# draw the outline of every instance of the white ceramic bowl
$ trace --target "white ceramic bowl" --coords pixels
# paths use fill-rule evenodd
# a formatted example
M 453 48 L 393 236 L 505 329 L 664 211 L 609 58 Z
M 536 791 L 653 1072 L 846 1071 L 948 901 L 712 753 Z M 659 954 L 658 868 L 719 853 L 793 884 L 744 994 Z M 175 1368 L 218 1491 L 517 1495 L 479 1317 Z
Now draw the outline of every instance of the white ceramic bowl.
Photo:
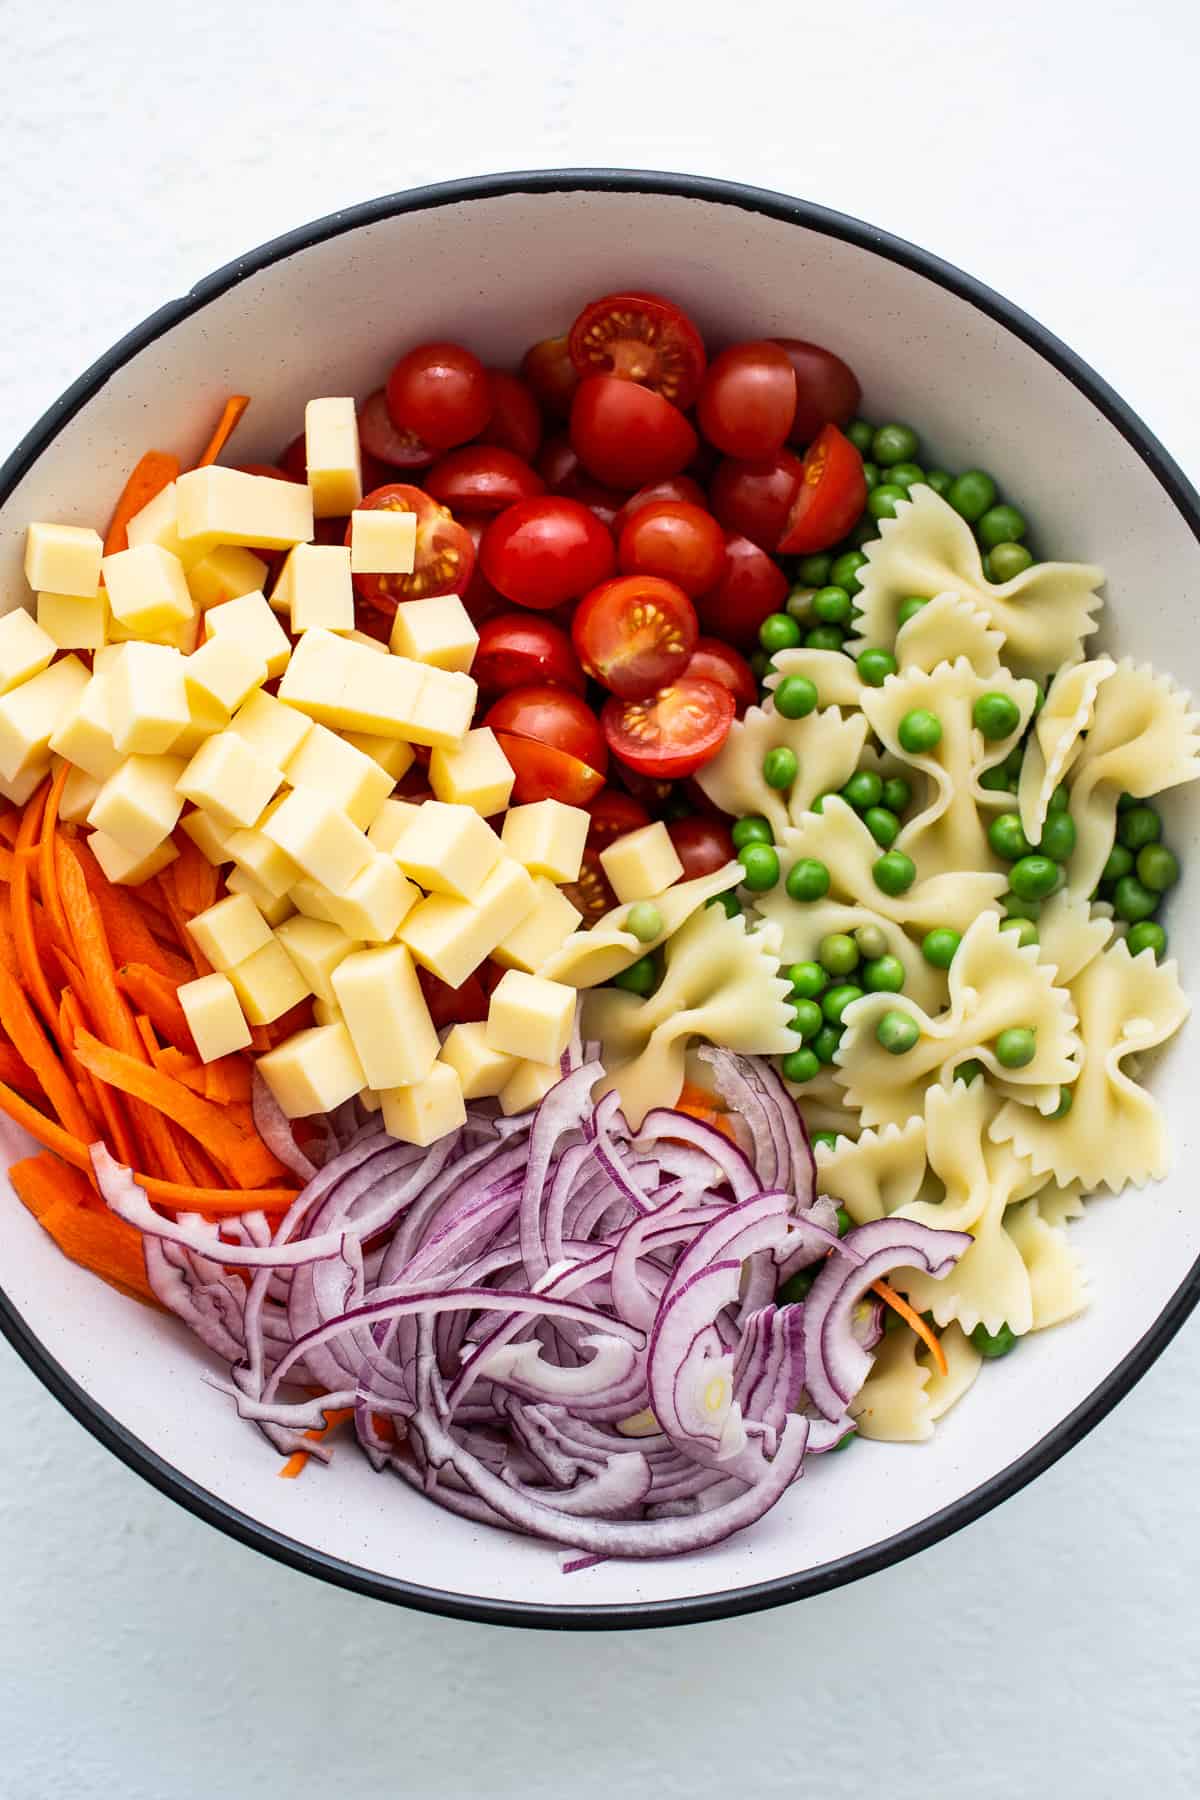
M 586 299 L 618 287 L 651 288 L 678 298 L 712 341 L 790 333 L 835 346 L 857 369 L 870 417 L 912 419 L 945 467 L 983 463 L 1036 522 L 1038 541 L 1055 555 L 1102 563 L 1109 575 L 1103 643 L 1152 662 L 1200 693 L 1200 503 L 1186 480 L 1130 409 L 1063 345 L 1002 298 L 922 251 L 806 203 L 706 179 L 570 170 L 457 182 L 374 201 L 279 238 L 205 280 L 120 341 L 48 411 L 0 472 L 4 595 L 16 603 L 23 529 L 30 518 L 102 521 L 132 462 L 150 445 L 194 457 L 225 395 L 240 390 L 255 398 L 237 439 L 238 458 L 268 460 L 300 427 L 305 396 L 374 389 L 401 347 L 431 337 L 462 338 L 492 363 L 513 364 L 530 341 L 563 329 Z M 1012 1359 L 989 1369 L 926 1446 L 856 1445 L 848 1455 L 820 1459 L 766 1521 L 706 1554 L 651 1564 L 613 1562 L 565 1577 L 553 1551 L 450 1517 L 369 1468 L 350 1445 L 294 1483 L 276 1480 L 277 1458 L 204 1379 L 205 1355 L 182 1327 L 128 1302 L 67 1262 L 10 1193 L 4 1193 L 0 1323 L 13 1346 L 78 1419 L 130 1466 L 196 1514 L 282 1561 L 361 1592 L 475 1620 L 595 1628 L 673 1623 L 746 1611 L 814 1593 L 896 1561 L 971 1521 L 1045 1469 L 1109 1411 L 1177 1331 L 1200 1295 L 1200 1212 L 1187 1171 L 1200 1147 L 1194 1024 L 1182 1033 L 1154 1069 L 1153 1085 L 1171 1120 L 1177 1174 L 1151 1191 L 1093 1203 L 1072 1234 L 1092 1276 L 1092 1307 L 1077 1321 L 1026 1340 Z M 1200 933 L 1185 887 L 1171 903 L 1170 932 L 1186 979 L 1200 982 Z M 1184 793 L 1166 800 L 1170 835 L 1188 869 L 1198 866 L 1200 815 Z

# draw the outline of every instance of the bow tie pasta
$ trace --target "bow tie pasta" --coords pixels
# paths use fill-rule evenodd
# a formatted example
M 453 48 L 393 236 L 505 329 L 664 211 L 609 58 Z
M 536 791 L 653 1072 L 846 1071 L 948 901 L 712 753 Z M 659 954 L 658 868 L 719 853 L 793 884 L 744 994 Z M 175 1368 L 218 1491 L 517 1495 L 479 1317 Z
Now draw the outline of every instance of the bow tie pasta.
M 1096 700 L 1101 684 L 1115 672 L 1116 665 L 1108 658 L 1101 658 L 1062 670 L 1052 681 L 1025 750 L 1018 786 L 1019 808 L 1023 827 L 1030 842 L 1036 842 L 1040 836 L 1054 791 L 1065 777 L 1083 747 L 1084 736 L 1092 722 Z
M 940 1344 L 948 1366 L 944 1375 L 931 1364 L 928 1352 L 912 1332 L 887 1332 L 879 1347 L 871 1372 L 849 1410 L 862 1437 L 886 1442 L 922 1442 L 932 1438 L 935 1423 L 970 1389 L 982 1364 L 982 1356 L 955 1322 L 942 1333 Z
M 868 723 L 860 713 L 844 718 L 836 705 L 797 719 L 786 719 L 770 702 L 766 708 L 750 707 L 741 721 L 733 723 L 722 751 L 697 774 L 697 782 L 709 799 L 733 817 L 752 815 L 766 818 L 777 836 L 808 809 L 820 795 L 840 789 L 855 771 L 867 737 Z M 797 774 L 786 799 L 764 779 L 764 763 L 769 751 L 784 747 L 795 755 Z
M 950 592 L 935 596 L 902 625 L 895 638 L 895 655 L 901 670 L 914 669 L 931 672 L 941 663 L 965 659 L 978 676 L 992 676 L 1000 667 L 1004 640 L 1002 632 L 992 629 L 988 614 L 973 601 Z

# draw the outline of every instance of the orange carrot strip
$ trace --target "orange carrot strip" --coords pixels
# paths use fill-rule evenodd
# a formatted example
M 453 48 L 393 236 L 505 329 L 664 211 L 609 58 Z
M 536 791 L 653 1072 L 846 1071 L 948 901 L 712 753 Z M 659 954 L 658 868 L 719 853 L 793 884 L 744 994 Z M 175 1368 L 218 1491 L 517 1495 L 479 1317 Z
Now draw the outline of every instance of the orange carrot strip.
M 153 1063 L 160 1048 L 152 1023 L 145 1014 L 141 1013 L 135 1015 L 135 1025 L 138 1031 L 147 1059 Z
M 29 860 L 21 853 L 37 843 L 45 801 L 44 786 L 29 801 L 23 814 L 18 834 L 10 892 L 14 939 L 23 983 L 35 1001 L 47 1025 L 52 1026 L 57 1019 L 58 1005 L 50 990 L 41 961 L 36 932 L 29 874 Z
M 325 1413 L 326 1423 L 324 1427 L 311 1429 L 304 1433 L 305 1438 L 314 1441 L 323 1440 L 329 1433 L 346 1420 L 354 1416 L 354 1407 L 333 1409 Z M 296 1479 L 307 1465 L 309 1458 L 309 1452 L 297 1451 L 290 1456 L 279 1471 L 279 1477 L 285 1479 Z
M 226 402 L 217 426 L 196 466 L 202 468 L 215 462 L 250 402 L 249 396 L 233 395 Z
M 141 890 L 122 889 L 110 885 L 84 840 L 76 840 L 73 849 L 102 917 L 106 934 L 115 958 L 122 963 L 135 962 L 142 963 L 175 980 L 191 979 L 192 967 L 159 946 L 143 914 Z
M 20 815 L 17 809 L 6 803 L 5 810 L 0 815 L 0 839 L 10 847 L 14 844 L 19 826 Z
M 945 1377 L 948 1373 L 947 1360 L 939 1339 L 922 1318 L 887 1282 L 881 1279 L 873 1283 L 872 1290 L 908 1324 L 928 1348 L 941 1375 Z
M 36 1077 L 12 1045 L 0 1042 L 0 1079 L 35 1101 L 44 1101 L 44 1093 Z
M 213 1098 L 208 1093 L 204 1066 L 195 1059 L 187 1057 L 175 1047 L 156 1048 L 152 1057 L 155 1067 L 173 1079 L 180 1081 L 193 1092 L 208 1100 Z
M 36 1077 L 63 1126 L 74 1136 L 87 1138 L 95 1128 L 53 1046 L 43 1030 L 23 990 L 4 969 L 0 969 L 0 1024 L 18 1054 Z M 56 1005 L 54 1015 L 57 1024 L 58 1010 Z
M 177 982 L 145 963 L 133 962 L 122 965 L 117 972 L 118 986 L 140 1010 L 148 1016 L 156 1031 L 179 1050 L 190 1052 L 194 1046 L 182 1007 L 177 998 Z
M 40 1218 L 53 1207 L 67 1201 L 78 1206 L 89 1207 L 94 1197 L 92 1191 L 82 1174 L 50 1152 L 44 1151 L 16 1162 L 9 1169 L 10 1180 L 19 1197 L 30 1212 Z
M 73 1049 L 77 1031 L 86 1026 L 87 1019 L 76 988 L 68 987 L 63 994 L 60 1008 L 61 1038 L 64 1057 L 79 1087 L 81 1096 L 93 1118 L 103 1122 L 103 1133 L 97 1129 L 96 1136 L 102 1135 L 116 1157 L 128 1166 L 134 1166 L 138 1154 L 122 1097 L 115 1091 L 96 1081 L 79 1061 Z
M 6 883 L 11 882 L 14 860 L 11 852 L 0 847 L 0 882 Z
M 67 1257 L 120 1289 L 157 1304 L 147 1277 L 141 1234 L 132 1226 L 108 1211 L 84 1210 L 66 1201 L 61 1201 L 39 1217 L 39 1222 Z
M 149 450 L 135 465 L 115 506 L 104 540 L 104 555 L 110 555 L 128 548 L 127 528 L 131 519 L 180 473 L 180 462 L 171 454 Z
M 20 965 L 13 936 L 8 890 L 0 884 L 0 962 L 14 979 L 20 981 Z
M 181 833 L 177 843 L 179 856 L 160 877 L 160 885 L 165 889 L 169 880 L 175 901 L 185 918 L 193 918 L 213 905 L 217 899 L 219 890 L 219 874 L 191 839 Z
M 222 1104 L 250 1101 L 252 1072 L 250 1063 L 241 1055 L 230 1055 L 204 1065 L 205 1093 L 209 1100 Z
M 64 760 L 50 783 L 41 826 L 39 846 L 38 877 L 42 903 L 47 912 L 55 934 L 60 940 L 65 940 L 67 935 L 66 920 L 58 890 L 55 860 L 55 842 L 62 793 L 72 766 Z

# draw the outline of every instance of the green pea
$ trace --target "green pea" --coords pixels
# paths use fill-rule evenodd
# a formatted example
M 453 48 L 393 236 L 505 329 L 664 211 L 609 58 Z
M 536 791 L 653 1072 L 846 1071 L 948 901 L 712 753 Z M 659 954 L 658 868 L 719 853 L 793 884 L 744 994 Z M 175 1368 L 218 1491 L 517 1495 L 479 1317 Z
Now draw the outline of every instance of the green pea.
M 875 431 L 871 445 L 872 458 L 883 467 L 890 467 L 899 463 L 912 461 L 918 452 L 919 442 L 916 432 L 909 425 L 898 423 L 889 423 L 881 426 Z
M 1010 751 L 1005 759 L 1004 767 L 1008 775 L 1015 783 L 1020 774 L 1024 759 L 1024 746 L 1019 741 Z
M 1001 763 L 982 772 L 979 778 L 979 785 L 987 791 L 996 792 L 1009 792 L 1014 791 L 1005 764 Z
M 830 1447 L 826 1454 L 838 1454 L 850 1447 L 857 1439 L 859 1434 L 856 1429 L 850 1429 L 842 1436 L 836 1444 Z
M 838 1236 L 843 1237 L 853 1228 L 854 1222 L 846 1208 L 840 1204 L 836 1207 L 836 1224 Z
M 1001 902 L 1007 916 L 1031 919 L 1035 921 L 1039 918 L 1041 910 L 1041 899 L 1025 898 L 1011 892 L 1001 896 Z
M 900 604 L 897 611 L 897 631 L 902 628 L 925 606 L 929 603 L 928 598 L 917 596 L 905 598 Z
M 888 472 L 888 480 L 890 484 L 903 487 L 906 492 L 913 486 L 925 482 L 925 471 L 914 461 L 905 461 L 892 465 Z
M 850 777 L 841 791 L 843 798 L 857 810 L 862 811 L 869 807 L 878 805 L 882 798 L 883 780 L 876 772 L 869 770 L 860 770 Z
M 838 1133 L 827 1130 L 816 1130 L 811 1133 L 811 1141 L 814 1148 L 820 1145 L 835 1149 L 838 1139 Z
M 654 941 L 662 935 L 664 928 L 664 922 L 660 909 L 649 901 L 640 901 L 631 906 L 625 920 L 627 931 L 641 942 L 646 943 Z
M 1121 878 L 1116 884 L 1113 896 L 1114 909 L 1118 917 L 1132 924 L 1148 919 L 1159 905 L 1159 895 L 1144 885 L 1136 876 L 1128 875 Z
M 783 971 L 786 979 L 790 982 L 793 994 L 798 998 L 809 999 L 814 997 L 822 991 L 827 984 L 826 972 L 814 961 L 805 961 L 792 964 Z
M 759 628 L 759 639 L 762 648 L 769 656 L 786 649 L 797 648 L 801 644 L 802 634 L 799 624 L 786 613 L 780 612 L 766 616 Z
M 863 997 L 864 989 L 853 983 L 845 982 L 830 987 L 823 996 L 821 1004 L 826 1020 L 831 1024 L 840 1025 L 846 1008 Z
M 862 984 L 867 992 L 901 992 L 905 984 L 905 969 L 899 958 L 889 953 L 864 963 L 861 975 Z
M 812 609 L 815 616 L 821 623 L 844 625 L 849 623 L 851 611 L 851 598 L 846 590 L 837 586 L 829 585 L 817 590 L 812 597 Z
M 1054 791 L 1048 803 L 1049 812 L 1056 812 L 1066 810 L 1069 805 L 1069 792 L 1065 784 L 1060 784 Z
M 738 858 L 743 868 L 743 885 L 754 892 L 765 892 L 777 885 L 780 875 L 779 857 L 773 846 L 760 843 L 751 843 L 738 850 Z
M 995 1040 L 994 1051 L 997 1060 L 1003 1068 L 1018 1069 L 1026 1066 L 1034 1060 L 1036 1053 L 1036 1037 L 1033 1029 L 1022 1027 L 1010 1027 L 1000 1033 Z
M 1061 1085 L 1058 1103 L 1055 1108 L 1048 1116 L 1052 1119 L 1057 1120 L 1067 1116 L 1071 1110 L 1073 1103 L 1073 1093 L 1071 1087 Z
M 937 716 L 926 709 L 917 708 L 910 711 L 901 718 L 898 729 L 898 738 L 902 749 L 909 754 L 928 754 L 938 745 L 942 737 L 942 725 Z
M 889 483 L 880 484 L 867 495 L 867 509 L 871 516 L 878 520 L 895 518 L 897 503 L 907 499 L 907 492 L 903 487 Z
M 809 810 L 822 815 L 824 811 L 824 801 L 830 798 L 840 798 L 840 795 L 827 791 L 816 796 L 812 802 Z
M 813 589 L 797 586 L 791 590 L 785 603 L 785 610 L 788 616 L 802 624 L 811 622 Z
M 861 955 L 864 959 L 873 960 L 881 958 L 888 953 L 888 937 L 881 927 L 873 924 L 868 924 L 857 928 L 853 934 Z
M 779 745 L 769 750 L 764 757 L 762 769 L 764 781 L 774 789 L 782 790 L 790 787 L 797 777 L 799 764 L 796 753 L 787 745 Z
M 825 624 L 816 626 L 807 632 L 804 638 L 804 647 L 812 650 L 841 651 L 844 640 L 843 633 L 839 627 Z
M 871 451 L 872 443 L 875 433 L 875 428 L 862 419 L 854 419 L 845 429 L 845 434 L 864 457 Z
M 1060 865 L 1048 856 L 1032 853 L 1015 862 L 1009 872 L 1010 886 L 1019 899 L 1041 900 L 1053 893 L 1060 883 L 1061 874 Z
M 1034 559 L 1026 546 L 1015 543 L 1002 543 L 987 553 L 983 560 L 985 573 L 992 582 L 999 584 L 1012 580 L 1032 565 Z
M 814 711 L 818 704 L 818 690 L 810 679 L 801 675 L 787 675 L 775 687 L 773 698 L 776 710 L 783 717 L 792 720 L 807 716 Z
M 801 858 L 794 863 L 788 873 L 785 884 L 787 894 L 792 900 L 803 903 L 816 901 L 824 897 L 830 886 L 830 872 L 823 862 L 814 858 Z
M 956 1067 L 954 1074 L 954 1080 L 969 1086 L 978 1078 L 984 1076 L 985 1072 L 982 1063 L 977 1059 L 968 1059 Z
M 741 914 L 743 909 L 735 892 L 727 891 L 712 897 L 706 902 L 706 906 L 720 906 L 729 917 L 735 917 Z
M 1025 835 L 1019 814 L 1015 812 L 1007 812 L 996 815 L 990 822 L 987 831 L 989 845 L 995 854 L 1004 860 L 1014 863 L 1030 854 L 1032 848 Z
M 844 933 L 831 933 L 821 939 L 817 953 L 820 964 L 832 976 L 846 976 L 858 966 L 860 960 L 858 947 L 853 937 Z
M 875 1035 L 880 1046 L 893 1055 L 903 1054 L 913 1049 L 919 1040 L 920 1030 L 910 1013 L 898 1010 L 890 1010 L 882 1015 L 876 1024 Z
M 1039 846 L 1042 853 L 1060 863 L 1065 863 L 1074 852 L 1077 839 L 1076 826 L 1069 812 L 1059 810 L 1048 812 L 1042 831 Z
M 884 806 L 875 806 L 867 809 L 862 816 L 865 823 L 876 843 L 886 850 L 891 848 L 899 834 L 901 822 L 894 812 Z
M 730 833 L 735 849 L 741 849 L 750 844 L 772 845 L 774 841 L 772 827 L 763 816 L 748 815 L 734 822 Z
M 763 650 L 757 649 L 751 653 L 748 659 L 751 671 L 757 681 L 761 683 L 774 666 Z
M 1136 956 L 1146 949 L 1152 949 L 1157 960 L 1161 960 L 1166 951 L 1167 937 L 1163 927 L 1155 921 L 1143 920 L 1131 926 L 1126 938 L 1126 944 L 1131 955 Z
M 1158 841 L 1161 836 L 1161 818 L 1154 807 L 1139 804 L 1119 815 L 1117 826 L 1117 841 L 1135 853 L 1148 844 Z
M 783 1057 L 781 1065 L 782 1073 L 787 1080 L 799 1084 L 808 1082 L 815 1078 L 820 1069 L 820 1062 L 814 1051 L 805 1046 Z
M 860 551 L 854 550 L 844 553 L 835 559 L 829 572 L 829 580 L 831 584 L 840 587 L 852 597 L 862 590 L 858 572 L 866 565 L 867 559 Z
M 775 1296 L 775 1303 L 780 1306 L 802 1302 L 808 1295 L 816 1278 L 816 1270 L 805 1269 L 796 1272 L 777 1288 Z
M 953 483 L 953 475 L 942 469 L 936 468 L 925 471 L 925 484 L 932 488 L 940 497 L 945 497 Z
M 1130 874 L 1134 867 L 1134 854 L 1122 845 L 1115 844 L 1101 872 L 1101 882 L 1114 883 L 1126 875 Z
M 857 668 L 861 681 L 873 687 L 881 687 L 886 679 L 898 671 L 898 664 L 894 654 L 881 648 L 870 647 L 862 651 L 857 660 Z
M 996 741 L 1008 736 L 1017 729 L 1020 722 L 1020 711 L 1015 701 L 1008 694 L 992 691 L 980 695 L 973 704 L 972 715 L 973 723 L 987 741 Z
M 958 476 L 952 484 L 946 495 L 948 503 L 965 519 L 974 525 L 996 501 L 996 485 L 990 476 L 979 470 L 969 470 Z
M 873 878 L 877 887 L 890 897 L 896 897 L 905 892 L 912 886 L 916 876 L 915 864 L 905 853 L 893 849 L 886 852 L 875 861 L 872 867 Z
M 1006 1323 L 1002 1324 L 998 1332 L 991 1335 L 981 1321 L 970 1333 L 971 1342 L 983 1358 L 994 1359 L 1010 1354 L 1017 1342 L 1017 1336 Z
M 645 998 L 654 992 L 658 981 L 658 972 L 654 958 L 648 955 L 640 958 L 612 978 L 611 985 Z
M 1001 503 L 990 507 L 977 521 L 977 535 L 986 549 L 991 550 L 1002 544 L 1017 543 L 1025 536 L 1028 529 L 1027 521 L 1018 509 L 1008 504 Z
M 948 969 L 960 945 L 961 937 L 957 931 L 947 926 L 930 930 L 922 940 L 922 954 L 933 967 L 944 970 Z
M 793 1022 L 795 1028 L 803 1039 L 811 1039 L 821 1027 L 824 1018 L 820 1007 L 814 999 L 801 999 L 793 1002 Z
M 1140 799 L 1128 792 L 1123 792 L 1118 796 L 1117 807 L 1117 813 L 1123 813 L 1141 804 Z
M 1015 932 L 1018 946 L 1022 948 L 1032 945 L 1036 945 L 1039 941 L 1038 927 L 1033 921 L 1019 918 L 1008 918 L 1001 922 L 999 930 Z
M 833 558 L 829 553 L 823 552 L 809 555 L 801 558 L 796 566 L 797 580 L 807 588 L 820 588 L 829 582 Z
M 821 1063 L 827 1066 L 833 1062 L 835 1053 L 841 1041 L 841 1031 L 838 1026 L 826 1023 L 811 1042 L 811 1047 Z
M 904 777 L 890 777 L 884 783 L 882 799 L 884 806 L 897 815 L 902 815 L 911 802 L 912 790 L 909 782 Z

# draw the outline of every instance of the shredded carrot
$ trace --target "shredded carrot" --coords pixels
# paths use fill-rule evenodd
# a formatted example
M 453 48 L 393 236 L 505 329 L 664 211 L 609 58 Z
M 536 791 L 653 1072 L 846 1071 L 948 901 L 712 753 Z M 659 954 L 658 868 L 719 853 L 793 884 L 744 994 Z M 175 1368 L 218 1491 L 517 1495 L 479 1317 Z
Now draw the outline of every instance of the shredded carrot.
M 55 855 L 55 842 L 62 794 L 72 766 L 64 760 L 50 783 L 40 830 L 38 866 L 38 877 L 42 903 L 48 915 L 55 934 L 61 940 L 65 941 L 67 936 L 66 920 L 58 890 Z
M 104 1138 L 118 1159 L 130 1167 L 136 1162 L 137 1154 L 122 1097 L 104 1084 L 96 1082 L 74 1054 L 75 1034 L 88 1023 L 79 997 L 80 985 L 73 985 L 64 990 L 60 1006 L 60 1042 L 64 1059 L 79 1088 L 81 1097 L 93 1118 L 102 1121 Z
M 145 899 L 144 890 L 133 890 L 110 885 L 84 840 L 75 840 L 73 851 L 82 868 L 88 887 L 100 912 L 107 937 L 115 958 L 121 963 L 140 962 L 177 981 L 190 979 L 193 972 L 189 963 L 161 947 L 146 921 L 143 910 Z
M 727 1114 L 713 1104 L 714 1097 L 705 1090 L 689 1082 L 685 1082 L 679 1097 L 675 1104 L 675 1109 L 712 1127 L 733 1141 L 735 1136 L 732 1124 Z
M 11 881 L 14 862 L 12 854 L 9 850 L 0 847 L 0 882 L 7 883 Z
M 153 1063 L 160 1048 L 153 1026 L 149 1018 L 143 1013 L 138 1013 L 135 1017 L 135 1026 L 137 1030 L 148 1060 Z
M 13 1186 L 22 1202 L 34 1216 L 40 1218 L 53 1207 L 68 1201 L 78 1206 L 88 1207 L 93 1199 L 92 1191 L 82 1174 L 49 1152 L 43 1151 L 12 1164 L 9 1174 Z
M 205 467 L 215 462 L 250 402 L 249 396 L 233 395 L 226 402 L 217 426 L 196 466 Z
M 270 1024 L 265 1026 L 251 1026 L 252 1049 L 257 1056 L 273 1049 L 298 1030 L 304 1029 L 312 1024 L 312 998 L 306 998 Z
M 165 889 L 169 877 L 176 902 L 186 918 L 193 918 L 210 908 L 217 900 L 219 889 L 219 874 L 191 839 L 182 833 L 176 841 L 179 852 L 177 859 L 163 873 L 160 884 Z
M 147 1279 L 141 1233 L 108 1211 L 86 1210 L 62 1200 L 39 1216 L 39 1222 L 67 1257 L 121 1290 L 158 1304 Z
M 13 978 L 19 981 L 21 977 L 20 966 L 13 937 L 12 926 L 9 905 L 9 894 L 6 886 L 0 884 L 0 962 Z
M 241 1055 L 229 1055 L 204 1065 L 205 1096 L 210 1100 L 222 1104 L 233 1102 L 250 1102 L 252 1073 L 250 1063 Z
M 922 1318 L 887 1282 L 881 1279 L 873 1283 L 872 1290 L 907 1323 L 928 1348 L 941 1375 L 945 1377 L 948 1373 L 947 1360 L 939 1339 Z
M 180 462 L 171 454 L 149 450 L 135 465 L 116 504 L 104 539 L 104 555 L 110 555 L 128 548 L 127 528 L 130 520 L 164 488 L 180 474 Z
M 194 1046 L 182 1007 L 177 998 L 177 983 L 146 963 L 132 962 L 119 967 L 117 974 L 118 984 L 123 993 L 150 1019 L 156 1031 L 178 1050 L 190 1052 Z
M 19 812 L 11 806 L 7 806 L 7 810 L 0 814 L 0 837 L 10 848 L 14 844 L 19 826 Z
M 212 972 L 210 964 L 199 949 L 187 927 L 187 914 L 179 902 L 174 883 L 160 878 L 159 885 L 171 926 L 178 944 L 191 961 L 193 973 L 197 976 L 204 976 Z
M 35 1075 L 12 1045 L 0 1042 L 0 1080 L 16 1088 L 27 1097 L 36 1101 L 44 1099 L 44 1093 Z
M 311 1429 L 303 1433 L 306 1438 L 313 1441 L 321 1441 L 340 1424 L 353 1417 L 355 1408 L 349 1407 L 328 1410 L 324 1415 L 326 1422 L 324 1427 Z M 299 1476 L 309 1461 L 309 1452 L 297 1451 L 290 1456 L 279 1471 L 280 1479 L 294 1479 Z
M 9 890 L 12 913 L 13 935 L 23 984 L 32 996 L 47 1025 L 52 1027 L 57 1018 L 58 1007 L 45 976 L 37 937 L 29 874 L 29 859 L 22 853 L 33 848 L 38 840 L 45 801 L 44 786 L 27 804 L 18 833 L 13 876 Z
M 0 969 L 0 1025 L 17 1052 L 37 1079 L 64 1127 L 75 1136 L 87 1138 L 95 1128 L 56 1052 L 54 1045 L 47 1037 L 22 989 L 5 970 Z M 54 1009 L 54 1019 L 57 1024 L 58 1005 Z
M 152 1054 L 152 1060 L 156 1068 L 173 1079 L 180 1081 L 193 1092 L 207 1099 L 213 1099 L 208 1093 L 204 1066 L 196 1058 L 188 1057 L 174 1047 L 160 1048 L 156 1046 Z

